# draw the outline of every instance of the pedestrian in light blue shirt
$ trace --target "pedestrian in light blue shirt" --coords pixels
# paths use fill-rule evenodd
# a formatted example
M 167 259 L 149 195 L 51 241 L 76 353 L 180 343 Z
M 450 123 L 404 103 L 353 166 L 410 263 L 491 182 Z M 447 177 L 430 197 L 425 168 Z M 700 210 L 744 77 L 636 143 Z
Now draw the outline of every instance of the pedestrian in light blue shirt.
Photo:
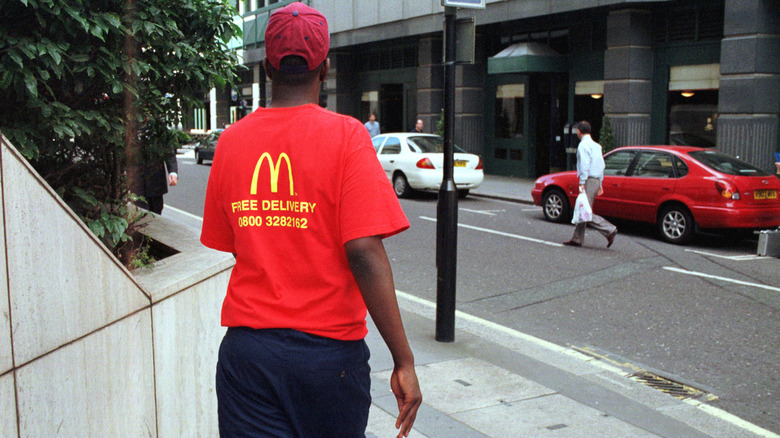
M 369 121 L 364 124 L 364 125 L 368 131 L 370 136 L 373 137 L 380 134 L 380 129 L 379 124 L 376 120 L 376 115 L 372 112 L 369 117 Z
M 602 154 L 602 147 L 591 138 L 591 126 L 586 120 L 577 124 L 577 135 L 580 141 L 577 151 L 577 173 L 579 181 L 579 192 L 586 194 L 588 201 L 592 207 L 596 197 L 603 193 L 602 183 L 604 175 L 605 165 Z M 607 248 L 611 247 L 617 233 L 617 228 L 599 215 L 593 214 L 591 222 L 582 222 L 577 224 L 572 238 L 562 244 L 569 246 L 581 247 L 584 241 L 586 227 L 590 226 L 600 232 L 607 240 Z
M 578 136 L 581 140 L 577 149 L 577 168 L 579 183 L 581 187 L 580 192 L 582 192 L 588 178 L 597 178 L 600 183 L 603 179 L 605 165 L 602 154 L 602 147 L 592 139 L 590 134 L 581 134 L 578 128 Z

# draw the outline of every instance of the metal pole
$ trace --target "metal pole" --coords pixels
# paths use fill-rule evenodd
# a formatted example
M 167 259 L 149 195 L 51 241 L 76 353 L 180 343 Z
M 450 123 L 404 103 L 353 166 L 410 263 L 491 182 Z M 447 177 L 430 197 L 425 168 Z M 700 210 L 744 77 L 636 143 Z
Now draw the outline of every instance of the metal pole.
M 445 7 L 445 52 L 444 75 L 444 158 L 443 179 L 439 191 L 437 211 L 437 289 L 436 330 L 435 339 L 440 342 L 454 342 L 455 320 L 455 304 L 457 245 L 457 232 L 458 194 L 453 178 L 454 152 L 453 142 L 454 122 L 456 41 L 456 7 Z

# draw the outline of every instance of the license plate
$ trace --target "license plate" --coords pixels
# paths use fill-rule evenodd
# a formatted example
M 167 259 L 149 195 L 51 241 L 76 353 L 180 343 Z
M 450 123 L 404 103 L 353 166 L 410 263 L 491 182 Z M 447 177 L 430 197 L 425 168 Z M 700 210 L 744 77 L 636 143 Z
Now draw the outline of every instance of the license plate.
M 455 160 L 454 163 L 454 167 L 466 167 L 468 162 L 465 160 Z
M 767 199 L 777 199 L 777 191 L 773 190 L 755 190 L 754 193 L 754 199 L 758 200 Z

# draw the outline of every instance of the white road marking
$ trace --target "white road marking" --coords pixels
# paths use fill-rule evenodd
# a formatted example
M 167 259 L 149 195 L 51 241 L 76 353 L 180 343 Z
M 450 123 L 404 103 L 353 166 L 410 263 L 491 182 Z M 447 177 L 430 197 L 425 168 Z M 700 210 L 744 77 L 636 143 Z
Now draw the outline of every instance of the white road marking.
M 459 208 L 459 210 L 473 213 L 489 215 L 491 216 L 495 216 L 497 212 L 503 212 L 506 210 L 475 210 L 464 208 Z
M 684 274 L 689 275 L 712 279 L 743 285 L 752 287 L 761 288 L 774 291 L 780 292 L 780 288 L 776 287 L 769 286 L 757 283 L 747 282 L 730 278 L 711 275 L 693 271 L 690 271 L 673 267 L 664 267 L 663 269 Z
M 456 318 L 461 321 L 461 327 L 471 324 L 484 327 L 485 329 L 505 335 L 509 338 L 519 339 L 533 344 L 544 349 L 580 359 L 592 365 L 626 378 L 630 375 L 620 368 L 599 360 L 594 361 L 592 357 L 571 348 L 567 348 L 493 322 L 456 310 Z M 760 427 L 734 415 L 700 401 L 687 399 L 682 401 L 699 409 L 709 415 L 734 425 L 759 436 L 774 438 L 780 438 L 777 434 Z M 422 298 L 397 290 L 396 294 L 399 299 L 399 304 L 407 310 L 431 318 L 435 318 L 436 310 L 436 304 Z M 484 337 L 483 329 L 475 332 L 470 328 L 465 330 Z M 502 345 L 511 344 L 506 342 L 498 342 Z M 421 311 L 424 307 L 427 311 Z M 409 304 L 404 303 L 406 300 Z
M 735 261 L 747 261 L 761 259 L 767 259 L 766 257 L 762 257 L 757 255 L 746 255 L 728 256 L 696 250 L 686 249 L 685 251 L 699 254 L 711 257 L 721 258 L 730 260 Z
M 470 229 L 503 236 L 542 244 L 557 247 L 562 247 L 563 245 L 559 243 L 555 242 L 546 241 L 542 240 L 499 231 L 478 227 L 462 224 L 458 224 L 459 227 Z M 423 216 L 421 216 L 418 218 L 425 220 L 436 222 L 436 219 Z
M 714 417 L 718 418 L 755 434 L 759 436 L 771 438 L 778 438 L 780 435 L 762 428 L 734 415 L 720 409 L 696 400 L 690 399 L 685 399 L 684 402 L 701 410 Z

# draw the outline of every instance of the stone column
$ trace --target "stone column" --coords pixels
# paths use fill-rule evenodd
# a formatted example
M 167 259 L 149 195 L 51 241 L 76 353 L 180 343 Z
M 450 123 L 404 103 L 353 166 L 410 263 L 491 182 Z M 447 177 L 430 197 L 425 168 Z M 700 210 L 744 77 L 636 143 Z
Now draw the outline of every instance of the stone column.
M 353 94 L 355 87 L 356 81 L 354 77 L 354 70 L 352 54 L 348 52 L 332 52 L 329 54 L 330 62 L 330 70 L 324 86 L 324 92 L 326 95 L 327 109 L 339 113 L 359 117 L 357 104 L 358 100 Z
M 721 45 L 721 72 L 716 139 L 718 149 L 768 171 L 775 173 L 773 153 L 779 149 L 778 131 L 780 108 L 780 2 L 773 0 L 726 0 L 724 15 L 724 38 Z
M 441 112 L 444 105 L 443 55 L 442 38 L 438 36 L 421 38 L 418 47 L 418 55 L 416 105 L 407 105 L 407 108 L 416 108 L 417 114 L 407 114 L 407 130 L 413 129 L 416 118 L 422 119 L 424 123 L 424 132 L 429 133 L 435 132 L 437 124 L 441 117 Z
M 645 10 L 633 9 L 610 11 L 607 23 L 607 48 L 604 61 L 604 112 L 611 120 L 617 146 L 650 144 L 650 129 L 652 94 L 653 56 L 651 45 L 651 13 Z

